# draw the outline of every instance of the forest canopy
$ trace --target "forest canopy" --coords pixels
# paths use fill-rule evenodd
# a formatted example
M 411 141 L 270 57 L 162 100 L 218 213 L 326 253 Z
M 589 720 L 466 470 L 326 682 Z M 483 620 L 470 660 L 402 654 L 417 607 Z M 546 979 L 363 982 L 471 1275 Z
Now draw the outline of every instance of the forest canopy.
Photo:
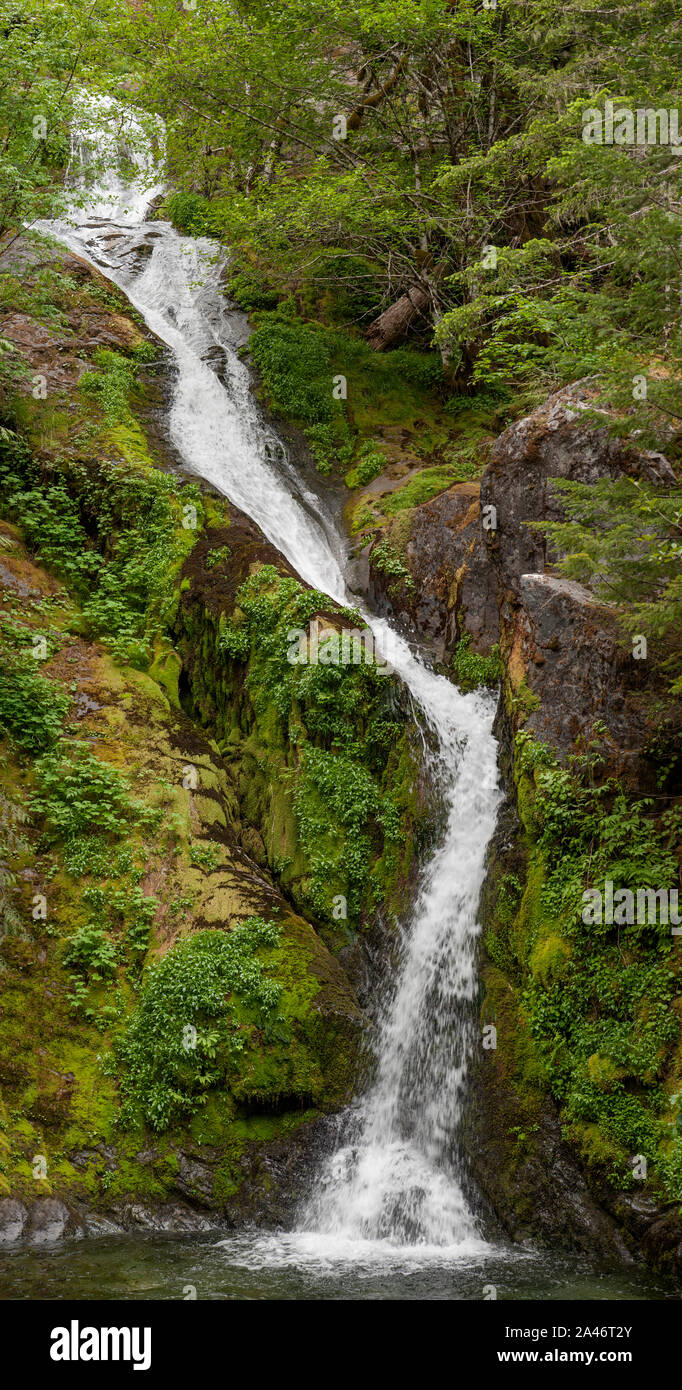
M 602 5 L 590 0 L 330 0 L 251 0 L 244 4 L 215 0 L 94 0 L 91 4 L 3 0 L 2 163 L 0 167 L 0 229 L 44 212 L 60 187 L 51 174 L 67 157 L 67 128 L 77 88 L 102 89 L 164 117 L 171 177 L 176 187 L 175 216 L 190 229 L 214 232 L 231 245 L 256 298 L 287 291 L 309 309 L 331 300 L 331 313 L 369 333 L 375 347 L 389 346 L 409 332 L 437 345 L 456 389 L 504 391 L 511 381 L 541 389 L 595 373 L 652 437 L 681 416 L 674 366 L 679 350 L 681 305 L 680 188 L 682 166 L 676 134 L 651 119 L 629 137 L 618 112 L 674 113 L 682 52 L 679 17 L 669 0 Z M 615 134 L 586 143 L 587 112 L 605 112 L 615 108 Z M 646 383 L 636 395 L 631 380 L 640 372 Z

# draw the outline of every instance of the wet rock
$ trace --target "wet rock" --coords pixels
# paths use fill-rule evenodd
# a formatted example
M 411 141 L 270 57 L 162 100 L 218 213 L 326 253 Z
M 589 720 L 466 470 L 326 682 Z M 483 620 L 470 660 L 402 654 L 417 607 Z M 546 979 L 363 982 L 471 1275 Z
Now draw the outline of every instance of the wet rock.
M 613 437 L 593 409 L 593 391 L 589 381 L 558 392 L 526 418 L 510 426 L 495 443 L 480 485 L 458 485 L 411 512 L 403 552 L 414 586 L 414 600 L 402 600 L 406 618 L 426 637 L 441 639 L 444 651 L 466 631 L 475 650 L 487 654 L 498 641 L 506 670 L 496 728 L 508 795 L 490 851 L 490 872 L 483 892 L 481 918 L 485 933 L 495 929 L 500 884 L 505 877 L 524 883 L 528 845 L 519 825 L 512 774 L 514 734 L 521 728 L 551 747 L 561 760 L 580 749 L 598 722 L 606 728 L 603 771 L 644 794 L 660 789 L 649 749 L 658 730 L 652 723 L 650 681 L 656 680 L 645 663 L 635 661 L 623 636 L 616 610 L 585 587 L 552 573 L 552 555 L 543 536 L 527 523 L 561 519 L 560 500 L 552 494 L 551 479 L 564 478 L 585 484 L 626 476 L 664 484 L 675 480 L 666 458 L 637 450 L 633 442 Z M 475 1058 L 463 1139 L 473 1183 L 488 1196 L 490 1214 L 516 1240 L 534 1239 L 626 1263 L 636 1256 L 678 1275 L 682 1272 L 682 1224 L 678 1207 L 667 1209 L 648 1195 L 619 1193 L 589 1171 L 563 1135 L 557 1110 L 541 1079 L 532 1080 L 533 1050 L 524 1021 L 521 994 L 524 972 L 498 966 L 482 952 L 482 1021 L 495 1020 L 499 1047 Z
M 121 1223 L 100 1213 L 90 1211 L 83 1219 L 83 1231 L 87 1236 L 96 1237 L 104 1237 L 123 1234 L 125 1229 Z
M 2 1198 L 0 1202 L 0 1244 L 10 1244 L 20 1239 L 28 1220 L 28 1211 L 22 1203 L 12 1198 Z
M 471 1081 L 471 1100 L 464 1140 L 472 1175 L 485 1194 L 496 1219 L 513 1239 L 520 1242 L 530 1239 L 631 1265 L 635 1258 L 618 1222 L 597 1202 L 568 1145 L 562 1139 L 560 1123 L 550 1102 L 540 1099 L 532 1121 L 519 1113 L 518 1098 L 513 1088 L 508 1088 L 491 1051 L 479 1065 Z M 526 1142 L 520 1133 L 527 1122 L 532 1133 Z M 483 1074 L 488 1067 L 497 1068 L 494 1078 Z
M 208 1232 L 223 1229 L 224 1224 L 217 1215 L 211 1216 L 197 1212 L 182 1202 L 168 1202 L 152 1206 L 137 1202 L 128 1202 L 114 1205 L 110 1213 L 106 1213 L 104 1218 L 98 1216 L 96 1220 L 113 1221 L 119 1230 L 128 1232 L 132 1230 L 176 1234 Z M 93 1216 L 88 1216 L 88 1223 L 92 1224 Z
M 176 1177 L 176 1185 L 183 1194 L 210 1205 L 213 1199 L 214 1183 L 214 1173 L 210 1165 L 182 1152 L 178 1159 L 178 1167 Z
M 297 1210 L 309 1192 L 312 1179 L 324 1154 L 334 1147 L 339 1117 L 329 1116 L 301 1124 L 290 1134 L 263 1145 L 250 1144 L 239 1160 L 244 1180 L 236 1193 L 225 1205 L 224 1216 L 231 1226 L 238 1227 L 252 1223 L 266 1227 L 288 1227 L 293 1224 Z
M 609 729 L 611 772 L 646 788 L 653 774 L 643 755 L 652 732 L 639 693 L 646 675 L 625 646 L 615 611 L 595 599 L 594 595 L 580 584 L 548 574 L 532 573 L 519 576 L 519 606 L 507 608 L 505 651 L 512 685 L 517 692 L 524 683 L 531 697 L 523 711 L 525 730 L 563 755 L 573 751 L 581 738 L 600 720 Z
M 626 476 L 662 483 L 675 481 L 671 466 L 663 455 L 638 451 L 632 443 L 613 437 L 595 415 L 591 383 L 581 381 L 554 394 L 530 415 L 510 426 L 496 441 L 481 482 L 459 483 L 400 519 L 400 527 L 407 527 L 400 546 L 414 586 L 396 593 L 391 583 L 375 572 L 373 576 L 375 598 L 390 592 L 390 603 L 405 626 L 416 628 L 421 636 L 440 644 L 445 653 L 466 631 L 475 651 L 486 655 L 514 620 L 514 609 L 528 605 L 538 614 L 538 594 L 529 584 L 528 575 L 544 575 L 552 560 L 544 537 L 528 523 L 561 519 L 560 503 L 552 494 L 551 479 L 562 478 L 584 483 Z M 609 646 L 613 646 L 613 621 L 606 619 Z M 577 600 L 578 593 L 565 586 L 563 593 Z M 386 532 L 390 544 L 396 527 L 395 522 Z
M 60 1201 L 54 1198 L 47 1197 L 35 1202 L 31 1208 L 28 1222 L 24 1234 L 32 1244 L 43 1244 L 59 1240 L 68 1232 L 73 1234 L 73 1222 L 68 1208 Z

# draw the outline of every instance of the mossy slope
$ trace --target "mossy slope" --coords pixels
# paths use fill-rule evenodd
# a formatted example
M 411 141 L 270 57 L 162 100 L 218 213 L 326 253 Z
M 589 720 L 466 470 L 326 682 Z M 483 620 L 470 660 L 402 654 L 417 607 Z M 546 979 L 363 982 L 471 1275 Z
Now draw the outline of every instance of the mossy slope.
M 183 672 L 169 633 L 180 595 L 180 568 L 207 524 L 200 490 L 159 470 L 161 457 L 144 417 L 153 402 L 138 364 L 155 352 L 116 295 L 76 262 L 79 289 L 68 295 L 70 327 L 56 301 L 50 355 L 42 362 L 54 385 L 45 402 L 23 388 L 5 408 L 0 465 L 5 522 L 0 523 L 1 632 L 3 649 L 1 802 L 7 842 L 0 864 L 4 924 L 0 1026 L 3 1108 L 0 1156 L 3 1190 L 28 1201 L 47 1194 L 96 1210 L 117 1209 L 134 1199 L 154 1204 L 178 1196 L 222 1210 L 259 1201 L 248 1189 L 257 1155 L 293 1142 L 294 1155 L 311 1120 L 350 1099 L 363 1019 L 347 978 L 312 926 L 293 910 L 245 848 L 237 785 L 215 742 L 182 712 L 177 688 Z M 196 939 L 243 942 L 229 1010 L 218 1024 L 225 1047 L 201 1072 L 195 1044 L 170 1072 L 136 1026 L 151 988 L 154 961 L 178 979 L 183 952 Z M 45 297 L 59 295 L 52 278 L 38 272 L 30 305 L 31 336 L 16 349 L 32 368 Z M 211 1051 L 211 1001 L 199 995 L 194 1016 L 165 1019 L 181 1036 L 188 1026 Z M 89 363 L 82 338 L 84 317 L 97 328 Z M 260 1016 L 260 997 L 273 1000 L 272 1018 Z M 103 320 L 116 343 L 102 349 Z M 149 1098 L 173 1093 L 166 1111 Z

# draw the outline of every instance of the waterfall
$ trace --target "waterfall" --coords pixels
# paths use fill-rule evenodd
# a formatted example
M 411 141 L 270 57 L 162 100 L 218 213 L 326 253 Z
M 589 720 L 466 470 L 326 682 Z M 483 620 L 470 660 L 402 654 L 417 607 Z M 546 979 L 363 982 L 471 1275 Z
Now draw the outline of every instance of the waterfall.
M 365 1258 L 368 1251 L 457 1256 L 486 1248 L 460 1184 L 457 1135 L 469 1057 L 476 1043 L 473 1016 L 478 900 L 499 798 L 493 723 L 495 699 L 488 693 L 461 694 L 450 682 L 430 670 L 386 621 L 364 612 L 378 648 L 390 661 L 437 736 L 437 776 L 448 815 L 441 843 L 424 868 L 414 907 L 402 930 L 399 966 L 379 1019 L 376 1080 L 351 1111 L 341 1146 L 322 1167 L 295 1235 L 264 1246 L 264 1258 L 303 1258 L 306 1252 Z M 304 579 L 339 601 L 362 607 L 344 583 L 347 545 L 290 466 L 281 444 L 263 422 L 250 389 L 248 370 L 239 357 L 239 317 L 226 306 L 220 287 L 224 264 L 220 249 L 206 239 L 182 237 L 168 223 L 145 221 L 150 201 L 163 187 L 148 129 L 132 111 L 104 98 L 84 102 L 70 165 L 74 203 L 67 218 L 41 227 L 96 266 L 125 293 L 153 331 L 172 351 L 176 372 L 168 429 L 186 469 L 208 480 L 254 520 Z M 89 194 L 83 193 L 83 171 L 95 154 L 106 168 Z

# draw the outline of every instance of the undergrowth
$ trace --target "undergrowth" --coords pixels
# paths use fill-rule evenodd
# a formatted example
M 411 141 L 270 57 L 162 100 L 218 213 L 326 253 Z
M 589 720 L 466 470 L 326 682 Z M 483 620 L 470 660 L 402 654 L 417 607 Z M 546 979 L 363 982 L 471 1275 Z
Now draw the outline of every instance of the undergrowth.
M 261 954 L 279 943 L 280 932 L 274 924 L 253 916 L 229 931 L 204 930 L 176 943 L 161 960 L 147 968 L 137 1006 L 117 1047 L 122 1102 L 121 1121 L 124 1125 L 142 1121 L 160 1131 L 196 1112 L 206 1100 L 210 1089 L 219 1086 L 228 1089 L 238 1060 L 254 1029 L 268 1039 L 276 1023 L 281 987 L 269 977 Z

